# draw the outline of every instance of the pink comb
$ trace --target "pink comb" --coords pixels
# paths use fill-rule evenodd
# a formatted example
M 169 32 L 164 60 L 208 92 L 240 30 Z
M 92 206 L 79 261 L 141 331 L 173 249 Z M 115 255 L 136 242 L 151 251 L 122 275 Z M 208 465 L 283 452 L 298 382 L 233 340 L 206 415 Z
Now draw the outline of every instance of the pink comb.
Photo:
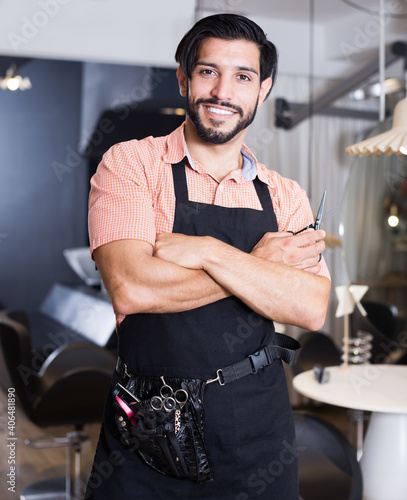
M 118 403 L 124 412 L 125 412 L 131 423 L 135 424 L 136 422 L 134 415 L 134 413 L 130 408 L 120 397 L 116 396 L 115 396 Z

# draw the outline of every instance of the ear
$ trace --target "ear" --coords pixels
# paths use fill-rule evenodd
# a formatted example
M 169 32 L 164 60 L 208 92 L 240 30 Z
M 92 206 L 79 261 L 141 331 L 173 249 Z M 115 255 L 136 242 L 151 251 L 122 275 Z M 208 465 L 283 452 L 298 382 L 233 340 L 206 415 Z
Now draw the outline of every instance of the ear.
M 272 84 L 272 78 L 268 77 L 261 83 L 259 95 L 258 108 L 262 105 L 267 95 L 271 88 Z
M 179 87 L 181 96 L 186 97 L 187 93 L 188 84 L 188 80 L 181 67 L 182 66 L 178 66 L 176 74 L 179 83 Z

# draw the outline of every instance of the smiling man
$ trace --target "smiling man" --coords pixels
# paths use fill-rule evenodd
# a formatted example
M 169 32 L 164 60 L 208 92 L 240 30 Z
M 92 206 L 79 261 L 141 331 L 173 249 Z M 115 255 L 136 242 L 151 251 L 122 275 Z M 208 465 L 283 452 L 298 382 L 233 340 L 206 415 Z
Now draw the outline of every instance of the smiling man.
M 118 364 L 111 383 L 114 394 L 108 395 L 99 443 L 85 498 L 100 499 L 200 499 L 245 500 L 249 499 L 298 500 L 298 476 L 293 422 L 282 362 L 294 362 L 298 345 L 294 340 L 274 332 L 273 321 L 296 325 L 309 330 L 318 330 L 324 324 L 330 290 L 329 273 L 322 258 L 324 230 L 306 231 L 293 235 L 313 220 L 306 193 L 296 183 L 261 165 L 243 143 L 246 131 L 271 89 L 277 73 L 277 51 L 258 25 L 244 17 L 226 13 L 201 19 L 181 40 L 176 53 L 178 86 L 186 101 L 187 116 L 184 124 L 168 136 L 121 143 L 108 150 L 91 182 L 89 221 L 91 250 L 117 315 L 118 339 Z
M 188 129 L 191 124 L 198 135 L 203 141 L 215 144 L 225 144 L 247 128 L 254 119 L 260 98 L 264 98 L 265 89 L 271 88 L 271 78 L 262 82 L 262 97 L 259 93 L 259 84 L 260 78 L 258 64 L 255 68 L 249 64 L 254 60 L 259 60 L 259 49 L 251 43 L 242 40 L 230 41 L 226 44 L 224 40 L 213 38 L 209 38 L 201 45 L 200 58 L 197 62 L 191 76 L 195 91 L 203 95 L 211 95 L 209 98 L 200 97 L 195 102 L 188 85 L 188 81 L 182 69 L 178 68 L 178 77 L 182 92 L 187 92 L 187 103 Z M 245 97 L 251 97 L 249 108 L 244 111 L 241 106 L 236 103 L 238 99 L 243 105 Z M 222 131 L 223 125 L 230 129 L 227 133 Z M 249 65 L 241 65 L 246 58 Z M 204 125 L 206 119 L 208 126 Z M 198 113 L 200 108 L 203 113 Z

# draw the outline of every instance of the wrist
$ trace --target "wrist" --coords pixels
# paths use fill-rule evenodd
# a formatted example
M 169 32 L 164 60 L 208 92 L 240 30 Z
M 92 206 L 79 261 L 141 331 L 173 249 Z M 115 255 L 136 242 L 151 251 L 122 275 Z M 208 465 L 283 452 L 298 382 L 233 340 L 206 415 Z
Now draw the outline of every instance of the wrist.
M 209 236 L 202 237 L 200 252 L 201 261 L 201 265 L 203 270 L 208 271 L 208 269 L 214 261 L 218 252 L 217 248 L 220 241 L 213 237 Z
M 233 252 L 237 250 L 233 247 L 213 237 L 209 236 L 204 236 L 204 243 L 202 249 L 202 269 L 210 274 L 215 269 L 221 266 L 225 267 L 224 266 L 227 261 L 231 259 Z

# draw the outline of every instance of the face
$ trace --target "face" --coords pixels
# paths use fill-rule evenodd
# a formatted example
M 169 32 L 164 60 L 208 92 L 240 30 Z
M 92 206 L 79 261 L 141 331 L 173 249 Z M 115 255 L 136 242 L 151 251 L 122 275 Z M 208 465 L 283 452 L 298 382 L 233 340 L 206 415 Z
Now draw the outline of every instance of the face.
M 178 76 L 181 94 L 187 97 L 187 126 L 192 124 L 198 135 L 203 141 L 215 144 L 224 144 L 245 131 L 254 118 L 258 107 L 260 107 L 271 85 L 271 77 L 260 83 L 260 50 L 254 43 L 242 40 L 235 40 L 231 41 L 214 38 L 207 38 L 201 44 L 196 64 L 189 82 L 179 67 Z

